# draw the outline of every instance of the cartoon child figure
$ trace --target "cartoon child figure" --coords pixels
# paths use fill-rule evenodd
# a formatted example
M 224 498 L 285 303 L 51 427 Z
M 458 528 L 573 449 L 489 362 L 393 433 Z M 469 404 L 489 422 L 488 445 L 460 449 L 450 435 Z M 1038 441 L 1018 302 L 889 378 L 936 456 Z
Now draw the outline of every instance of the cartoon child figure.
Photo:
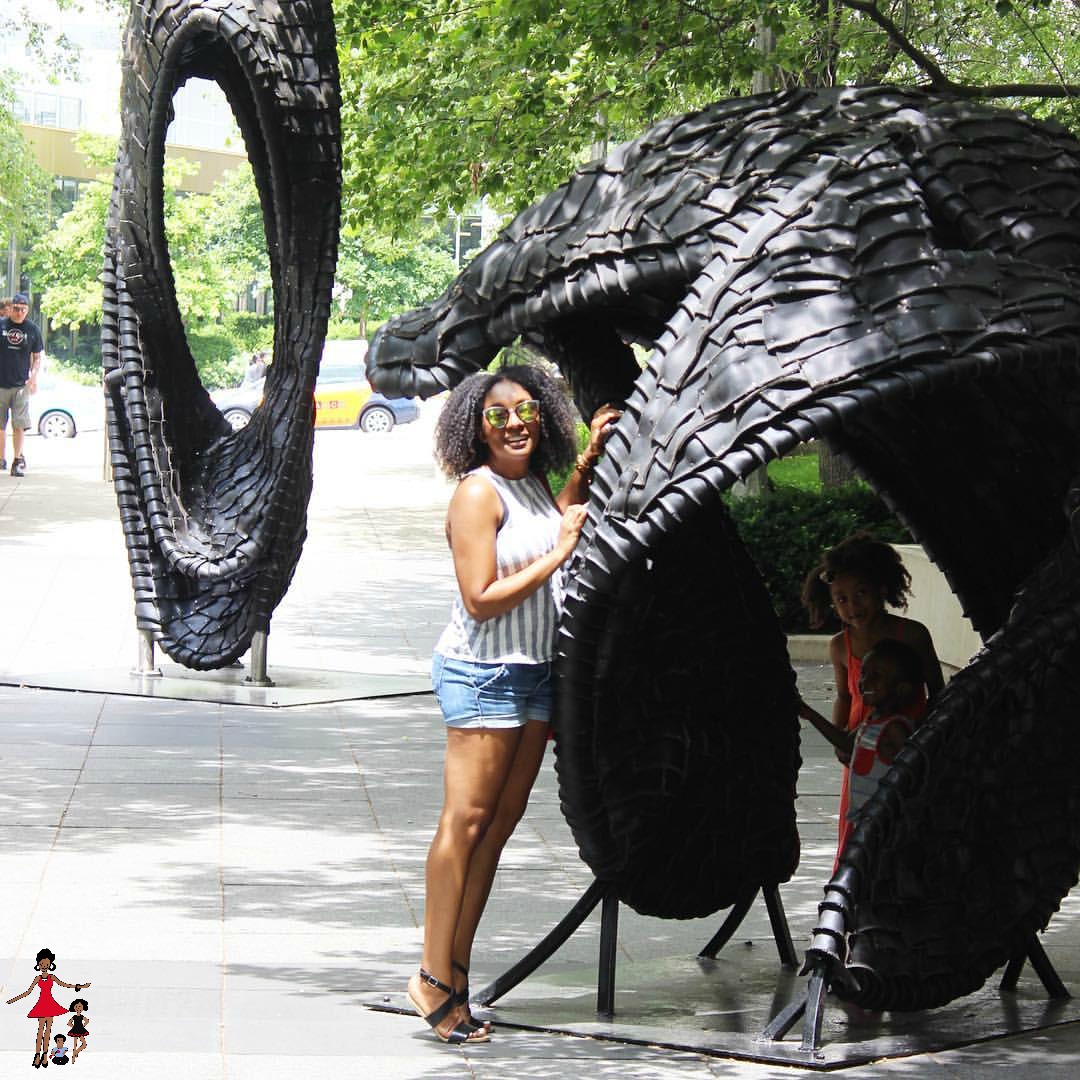
M 36 972 L 35 977 L 26 991 L 8 1000 L 9 1005 L 28 996 L 38 986 L 39 997 L 27 1016 L 38 1020 L 38 1027 L 33 1067 L 48 1067 L 49 1047 L 53 1017 L 66 1014 L 69 1010 L 54 999 L 52 991 L 54 984 L 78 991 L 91 984 L 88 982 L 69 984 L 51 974 L 55 969 L 55 955 L 46 947 L 37 953 L 35 966 Z
M 52 1063 L 56 1065 L 64 1065 L 68 1063 L 66 1041 L 66 1037 L 61 1034 L 57 1034 L 54 1038 L 55 1045 L 51 1055 Z
M 71 1002 L 70 1011 L 75 1015 L 68 1021 L 69 1033 L 74 1039 L 74 1052 L 72 1056 L 73 1062 L 86 1047 L 86 1038 L 88 1034 L 87 1020 L 84 1014 L 88 1011 L 88 1004 L 85 999 L 77 998 Z

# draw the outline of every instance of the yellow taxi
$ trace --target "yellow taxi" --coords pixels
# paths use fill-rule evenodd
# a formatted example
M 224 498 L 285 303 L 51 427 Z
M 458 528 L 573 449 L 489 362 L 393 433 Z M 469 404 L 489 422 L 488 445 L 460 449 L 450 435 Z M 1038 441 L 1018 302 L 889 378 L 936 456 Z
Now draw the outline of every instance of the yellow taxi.
M 418 418 L 418 407 L 415 398 L 387 398 L 373 390 L 366 378 L 364 364 L 368 342 L 362 340 L 332 340 L 325 343 L 315 390 L 315 428 L 358 428 L 366 432 L 387 432 L 397 424 L 410 422 Z M 264 379 L 233 389 L 217 391 L 210 396 L 234 431 L 246 426 L 262 399 Z

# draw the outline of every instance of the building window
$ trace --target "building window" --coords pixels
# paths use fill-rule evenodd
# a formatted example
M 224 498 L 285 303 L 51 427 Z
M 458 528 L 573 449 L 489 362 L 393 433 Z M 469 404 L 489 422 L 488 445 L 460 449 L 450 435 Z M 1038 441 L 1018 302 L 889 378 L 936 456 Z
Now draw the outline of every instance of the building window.
M 13 111 L 15 118 L 18 122 L 29 123 L 33 114 L 33 94 L 25 90 L 20 90 L 16 92 Z
M 81 183 L 75 179 L 63 177 L 55 177 L 51 205 L 54 221 L 72 209 L 78 197 Z
M 69 129 L 77 129 L 81 127 L 81 119 L 82 103 L 79 98 L 61 97 L 59 101 L 59 127 Z
M 45 94 L 37 93 L 34 99 L 34 123 L 40 126 L 56 127 L 58 120 L 58 102 L 56 94 Z

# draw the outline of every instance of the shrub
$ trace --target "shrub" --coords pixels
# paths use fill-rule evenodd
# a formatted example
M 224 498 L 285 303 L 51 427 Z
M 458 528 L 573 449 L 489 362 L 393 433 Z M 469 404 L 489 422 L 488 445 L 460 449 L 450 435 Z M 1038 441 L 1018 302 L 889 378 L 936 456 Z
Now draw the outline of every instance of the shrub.
M 232 312 L 223 316 L 221 324 L 224 330 L 233 341 L 234 352 L 254 352 L 259 350 L 272 348 L 273 343 L 274 321 L 272 315 L 262 315 L 246 312 Z
M 200 379 L 208 391 L 236 385 L 242 380 L 247 360 L 246 356 L 237 351 L 236 342 L 223 326 L 213 324 L 203 327 L 187 329 L 188 343 L 196 364 Z
M 799 600 L 803 580 L 825 550 L 859 529 L 866 529 L 890 543 L 910 543 L 912 538 L 872 490 L 860 483 L 816 492 L 784 486 L 760 495 L 729 500 L 728 506 L 740 535 L 763 577 L 782 627 L 789 633 L 803 633 L 810 630 L 807 615 Z

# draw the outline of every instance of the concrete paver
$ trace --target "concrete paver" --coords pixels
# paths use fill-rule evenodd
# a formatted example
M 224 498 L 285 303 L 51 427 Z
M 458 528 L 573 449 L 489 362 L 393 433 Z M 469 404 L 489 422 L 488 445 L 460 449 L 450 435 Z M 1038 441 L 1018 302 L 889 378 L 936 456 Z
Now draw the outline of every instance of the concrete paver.
M 0 699 L 0 971 L 4 999 L 27 988 L 36 949 L 51 947 L 64 981 L 91 979 L 90 1041 L 79 1075 L 113 1078 L 141 1066 L 162 1077 L 234 1080 L 294 1077 L 315 1070 L 390 1080 L 574 1077 L 627 1080 L 793 1077 L 803 1070 L 563 1036 L 499 1029 L 491 1045 L 458 1050 L 437 1044 L 417 1018 L 370 1012 L 362 1002 L 400 989 L 416 964 L 422 931 L 423 863 L 440 800 L 441 722 L 429 695 L 276 710 L 1 686 Z M 425 674 L 455 586 L 441 525 L 449 489 L 429 463 L 430 414 L 382 439 L 348 431 L 319 433 L 309 542 L 270 634 L 270 665 Z M 30 441 L 26 479 L 0 478 L 0 565 L 21 567 L 5 578 L 6 610 L 22 617 L 0 620 L 0 674 L 14 681 L 26 673 L 130 665 L 136 652 L 127 569 L 111 489 L 100 480 L 100 441 L 86 434 L 69 442 Z M 480 937 L 473 985 L 497 975 L 560 917 L 591 881 L 562 818 L 549 759 L 526 819 L 509 846 Z M 980 1077 L 1005 1069 L 1063 1077 L 1080 1052 L 1080 1024 L 851 1070 L 854 1076 Z M 806 737 L 798 807 L 804 859 L 784 898 L 797 948 L 805 944 L 833 855 L 838 777 L 830 754 L 811 733 Z M 620 966 L 696 952 L 716 928 L 717 919 L 665 922 L 623 911 L 620 922 Z M 23 1001 L 0 1009 L 0 1076 L 30 1063 L 34 1030 Z M 597 960 L 598 920 L 591 919 L 552 962 L 587 972 Z M 1070 897 L 1047 937 L 1052 949 L 1074 958 L 1080 949 L 1080 904 Z M 828 669 L 801 665 L 803 694 L 823 708 L 830 692 Z M 770 949 L 766 913 L 754 909 L 738 935 Z

